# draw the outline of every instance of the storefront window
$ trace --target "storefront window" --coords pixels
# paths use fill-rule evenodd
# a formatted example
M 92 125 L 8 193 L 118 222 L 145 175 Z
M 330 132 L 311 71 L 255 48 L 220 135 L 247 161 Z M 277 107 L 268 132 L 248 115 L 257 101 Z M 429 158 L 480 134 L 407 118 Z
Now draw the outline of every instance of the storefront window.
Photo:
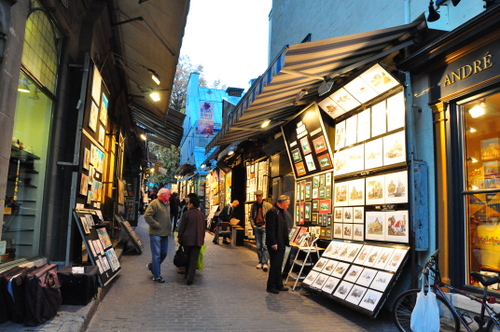
M 475 271 L 491 272 L 496 275 L 500 270 L 500 173 L 499 169 L 500 163 L 500 94 L 495 94 L 468 103 L 463 106 L 465 137 L 465 168 L 466 192 L 465 196 L 467 219 L 468 253 L 468 272 Z

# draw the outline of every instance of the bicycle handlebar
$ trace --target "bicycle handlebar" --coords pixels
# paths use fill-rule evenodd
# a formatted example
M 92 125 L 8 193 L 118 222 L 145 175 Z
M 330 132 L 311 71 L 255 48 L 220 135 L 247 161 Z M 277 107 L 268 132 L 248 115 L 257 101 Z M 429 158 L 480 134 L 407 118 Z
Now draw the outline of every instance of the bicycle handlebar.
M 422 269 L 422 273 L 424 274 L 427 274 L 430 267 L 432 267 L 435 263 L 437 255 L 439 251 L 439 249 L 435 249 L 437 250 L 432 254 L 430 258 L 425 265 L 426 266 Z

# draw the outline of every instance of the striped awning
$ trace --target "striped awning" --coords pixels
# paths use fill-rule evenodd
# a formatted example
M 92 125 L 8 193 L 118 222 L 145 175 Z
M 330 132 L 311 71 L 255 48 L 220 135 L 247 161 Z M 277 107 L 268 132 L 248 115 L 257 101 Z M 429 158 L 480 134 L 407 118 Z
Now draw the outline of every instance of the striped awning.
M 425 27 L 425 20 L 419 20 L 409 24 L 380 30 L 293 45 L 284 48 L 264 73 L 256 80 L 225 121 L 220 131 L 206 147 L 207 153 L 215 146 L 242 140 L 261 134 L 273 127 L 281 125 L 289 120 L 312 101 L 318 99 L 318 88 L 323 84 L 331 83 L 341 78 L 345 81 L 345 76 L 353 73 L 358 69 L 362 68 L 413 44 L 413 39 L 417 32 Z M 264 120 L 271 120 L 271 125 L 262 130 L 261 125 Z M 334 83 L 332 92 L 342 87 Z

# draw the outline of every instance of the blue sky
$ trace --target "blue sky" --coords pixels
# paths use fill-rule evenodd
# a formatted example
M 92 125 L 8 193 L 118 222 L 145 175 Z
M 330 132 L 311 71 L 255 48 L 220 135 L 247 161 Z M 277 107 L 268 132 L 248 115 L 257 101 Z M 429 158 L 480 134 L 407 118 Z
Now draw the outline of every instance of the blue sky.
M 272 4 L 272 0 L 191 0 L 190 8 L 185 33 L 180 54 L 189 56 L 193 65 L 201 64 L 204 68 L 204 75 L 210 87 L 217 78 L 221 80 L 220 88 L 224 85 L 228 87 L 236 87 L 248 89 L 250 79 L 259 77 L 268 67 L 268 30 L 269 22 L 268 17 Z

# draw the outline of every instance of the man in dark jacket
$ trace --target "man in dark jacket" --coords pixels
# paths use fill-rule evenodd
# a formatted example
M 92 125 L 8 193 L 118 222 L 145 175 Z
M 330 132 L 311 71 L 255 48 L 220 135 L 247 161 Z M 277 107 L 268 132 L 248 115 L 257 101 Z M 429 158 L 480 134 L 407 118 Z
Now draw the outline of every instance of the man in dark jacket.
M 177 222 L 178 218 L 180 201 L 176 192 L 173 192 L 170 198 L 170 211 L 172 226 L 172 231 L 176 231 L 177 227 L 178 227 Z
M 233 202 L 225 206 L 221 212 L 219 214 L 216 228 L 213 241 L 214 244 L 219 244 L 219 229 L 218 225 L 222 222 L 228 222 L 231 220 L 234 210 L 238 205 L 239 207 L 239 202 L 238 200 L 234 200 Z M 230 243 L 227 239 L 227 235 L 223 234 L 223 243 L 226 244 L 230 244 Z
M 290 204 L 290 198 L 285 195 L 281 195 L 274 206 L 266 214 L 266 243 L 268 248 L 270 259 L 270 266 L 267 284 L 267 292 L 277 294 L 281 291 L 286 291 L 289 289 L 285 287 L 284 288 L 281 268 L 283 263 L 285 251 L 285 247 L 290 245 L 289 244 L 286 211 Z
M 179 245 L 183 246 L 187 256 L 186 277 L 187 281 L 187 285 L 191 285 L 194 281 L 198 259 L 201 247 L 204 243 L 205 231 L 205 217 L 199 209 L 199 199 L 197 195 L 191 192 L 188 196 L 188 204 L 187 202 L 188 210 L 184 213 L 183 213 L 179 228 L 178 239 Z

